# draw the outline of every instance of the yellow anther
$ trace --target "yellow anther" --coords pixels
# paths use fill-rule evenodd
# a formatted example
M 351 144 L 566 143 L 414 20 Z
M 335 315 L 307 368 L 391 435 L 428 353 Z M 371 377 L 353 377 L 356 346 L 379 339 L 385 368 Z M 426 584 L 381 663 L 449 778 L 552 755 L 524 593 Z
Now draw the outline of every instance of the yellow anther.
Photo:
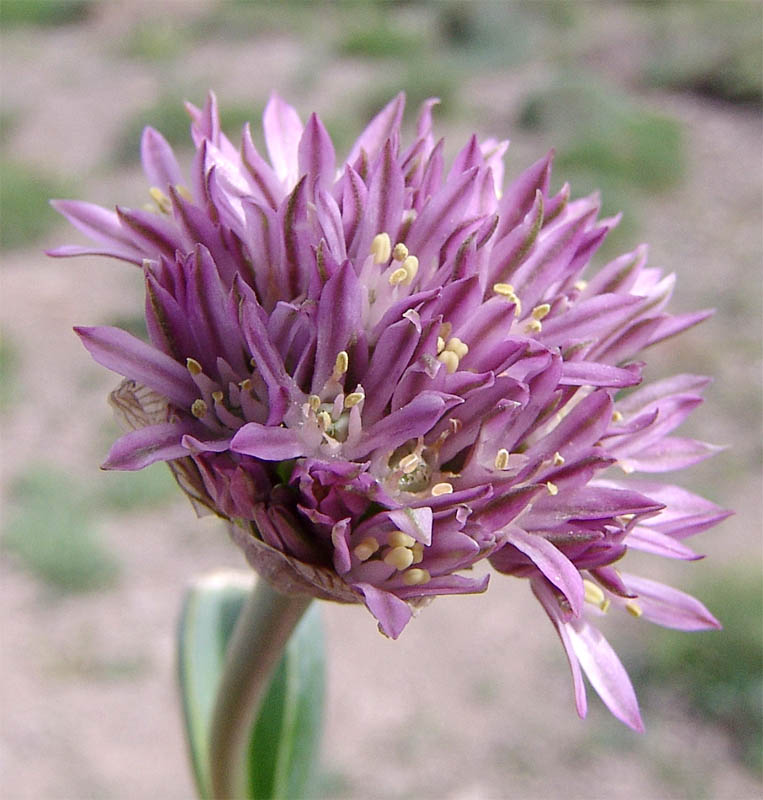
M 404 474 L 410 474 L 418 467 L 420 460 L 419 455 L 412 453 L 401 458 L 398 464 L 399 469 L 401 469 Z
M 413 555 L 413 564 L 421 563 L 423 559 L 424 551 L 424 547 L 422 543 L 416 542 L 411 548 Z
M 620 461 L 618 465 L 622 471 L 626 474 L 630 474 L 634 472 L 635 468 L 630 464 L 626 462 Z
M 580 279 L 573 284 L 574 288 L 578 290 L 579 291 L 583 291 L 587 286 L 587 281 Z
M 494 292 L 499 295 L 506 297 L 510 302 L 514 304 L 515 308 L 514 312 L 516 317 L 521 314 L 521 302 L 518 296 L 516 295 L 514 287 L 512 284 L 504 283 L 497 283 L 492 286 Z
M 419 267 L 419 261 L 417 257 L 413 255 L 408 255 L 403 262 L 402 267 L 406 272 L 407 280 L 405 281 L 406 285 L 411 283 L 418 271 Z
M 534 307 L 531 313 L 532 317 L 536 320 L 542 320 L 550 311 L 551 307 L 549 303 L 545 303 Z
M 411 536 L 399 530 L 391 532 L 388 538 L 388 543 L 390 547 L 402 547 L 411 548 L 417 541 Z
M 208 413 L 208 407 L 206 402 L 202 399 L 198 397 L 193 403 L 191 407 L 191 412 L 193 416 L 199 419 L 203 418 Z
M 553 454 L 553 466 L 560 466 L 564 464 L 565 460 L 563 456 L 557 451 Z
M 333 421 L 330 415 L 327 411 L 321 411 L 317 416 L 319 425 L 323 431 L 329 430 L 333 424 Z
M 600 586 L 588 579 L 583 579 L 584 593 L 584 597 L 585 601 L 600 608 L 605 603 L 606 597 Z
M 509 453 L 507 449 L 503 448 L 498 450 L 495 458 L 494 463 L 495 468 L 499 470 L 503 470 L 507 468 L 509 461 Z
M 443 350 L 437 357 L 439 361 L 445 365 L 449 374 L 453 374 L 457 370 L 459 363 L 459 357 L 453 352 L 449 350 Z
M 374 258 L 375 264 L 382 264 L 389 260 L 391 253 L 391 243 L 389 235 L 385 232 L 376 235 L 372 241 L 370 251 Z
M 513 285 L 506 283 L 495 283 L 492 288 L 495 293 L 503 296 L 510 297 L 515 296 L 515 291 Z
M 392 272 L 388 277 L 388 281 L 391 286 L 394 286 L 402 284 L 407 281 L 408 277 L 408 273 L 404 267 L 399 267 Z
M 559 490 L 556 484 L 550 481 L 546 482 L 546 488 L 550 495 L 554 496 L 558 494 Z
M 640 618 L 643 614 L 643 610 L 639 604 L 634 600 L 630 599 L 625 604 L 625 608 L 628 613 L 635 618 Z
M 624 417 L 623 416 L 623 415 L 620 411 L 616 410 L 612 412 L 612 418 L 611 418 L 613 423 L 618 423 L 622 421 Z
M 212 392 L 212 397 L 216 404 L 217 403 L 222 403 L 224 398 L 224 393 L 221 391 L 217 390 L 217 391 Z
M 356 391 L 349 394 L 345 397 L 344 404 L 345 408 L 350 408 L 359 404 L 363 400 L 365 396 L 363 392 Z
M 397 243 L 394 247 L 392 254 L 395 261 L 403 262 L 407 258 L 409 254 L 408 249 L 405 244 L 401 243 Z
M 401 571 L 407 569 L 413 562 L 413 554 L 411 550 L 405 547 L 397 546 L 388 550 L 383 559 L 385 563 Z
M 526 324 L 524 329 L 526 333 L 531 334 L 540 333 L 542 329 L 542 324 L 539 320 L 535 319 L 530 319 Z
M 175 189 L 181 197 L 189 202 L 193 200 L 193 196 L 190 190 L 186 186 L 181 184 L 175 185 Z
M 403 575 L 403 583 L 408 586 L 412 586 L 426 584 L 431 580 L 431 575 L 427 569 L 413 568 L 407 570 Z
M 346 351 L 342 350 L 337 354 L 334 367 L 334 375 L 338 377 L 346 373 L 349 365 L 349 359 Z
M 437 340 L 437 352 L 438 354 L 442 352 L 445 348 L 445 341 L 443 337 L 438 335 Z
M 431 492 L 432 496 L 439 496 L 452 493 L 454 491 L 453 487 L 450 483 L 446 482 L 441 482 L 436 484 L 431 488 Z
M 167 214 L 171 211 L 172 206 L 169 197 L 159 188 L 154 186 L 149 189 L 149 193 L 161 212 Z
M 321 404 L 321 400 L 319 396 L 314 394 L 311 394 L 308 399 L 308 404 L 313 412 L 317 413 L 319 409 Z
M 376 538 L 372 537 L 365 537 L 353 550 L 354 555 L 361 561 L 365 561 L 378 551 L 380 546 Z
M 242 390 L 246 392 L 252 389 L 252 380 L 247 378 L 240 382 L 239 386 Z
M 192 358 L 186 358 L 186 364 L 187 368 L 191 375 L 196 375 L 201 374 L 203 370 L 201 365 L 196 359 Z
M 448 341 L 445 347 L 446 350 L 453 352 L 457 355 L 459 359 L 463 358 L 469 351 L 468 345 L 466 345 L 463 341 L 456 337 L 451 337 Z
M 604 613 L 606 613 L 609 609 L 611 605 L 611 601 L 609 599 L 605 599 L 600 606 L 600 610 Z

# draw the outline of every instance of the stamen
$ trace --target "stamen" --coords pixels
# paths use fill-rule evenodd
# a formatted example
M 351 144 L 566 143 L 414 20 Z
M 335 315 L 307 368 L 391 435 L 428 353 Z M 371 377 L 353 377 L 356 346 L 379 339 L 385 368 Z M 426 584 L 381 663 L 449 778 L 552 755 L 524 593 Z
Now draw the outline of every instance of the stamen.
M 192 358 L 186 358 L 186 365 L 188 370 L 191 375 L 197 375 L 201 374 L 203 370 L 201 365 L 196 359 Z
M 334 375 L 337 379 L 342 375 L 346 373 L 349 365 L 349 359 L 346 351 L 342 350 L 337 354 L 334 367 Z
M 193 200 L 193 196 L 190 190 L 184 185 L 180 184 L 176 184 L 174 188 L 181 197 L 189 202 Z
M 553 462 L 554 466 L 560 466 L 564 464 L 565 460 L 563 456 L 557 451 L 553 454 Z
M 546 482 L 546 487 L 550 495 L 554 496 L 558 494 L 559 490 L 556 484 L 551 481 Z
M 353 550 L 354 555 L 361 561 L 367 561 L 373 554 L 379 550 L 380 545 L 375 537 L 365 537 Z
M 492 286 L 494 292 L 499 295 L 506 297 L 515 307 L 514 312 L 515 316 L 520 317 L 522 306 L 519 298 L 516 294 L 513 284 L 503 283 L 497 283 Z
M 319 425 L 324 432 L 329 430 L 333 426 L 333 421 L 329 413 L 325 410 L 317 413 L 318 423 Z
M 408 248 L 402 242 L 398 242 L 394 247 L 392 254 L 395 261 L 403 262 L 407 258 L 409 254 Z
M 404 261 L 402 267 L 406 272 L 407 278 L 404 283 L 407 285 L 411 283 L 418 272 L 419 266 L 419 261 L 417 257 L 413 255 L 408 255 Z
M 431 575 L 427 569 L 413 568 L 407 570 L 403 575 L 403 581 L 405 585 L 410 586 L 420 585 L 428 583 L 431 579 Z
M 402 284 L 408 279 L 408 273 L 404 267 L 399 267 L 392 272 L 389 276 L 388 281 L 391 286 L 394 286 Z
M 253 385 L 251 379 L 247 378 L 240 382 L 239 386 L 241 390 L 246 392 L 251 391 Z
M 542 323 L 536 319 L 532 319 L 527 322 L 524 329 L 526 333 L 531 334 L 540 333 L 542 329 Z
M 462 358 L 469 353 L 469 347 L 461 340 L 457 337 L 451 337 L 446 344 L 446 350 L 453 352 L 457 355 L 460 360 Z
M 193 403 L 191 407 L 191 411 L 192 415 L 198 419 L 205 417 L 208 412 L 208 407 L 206 402 L 202 398 L 197 398 Z
M 376 235 L 372 241 L 370 252 L 374 258 L 374 263 L 379 264 L 385 263 L 389 260 L 391 252 L 391 243 L 389 235 L 385 232 Z
M 495 458 L 494 463 L 495 468 L 499 470 L 504 470 L 508 466 L 509 460 L 509 453 L 507 449 L 501 447 L 498 451 Z
M 586 280 L 580 279 L 573 284 L 574 288 L 582 292 L 587 286 L 588 285 Z
M 405 547 L 399 546 L 390 548 L 383 559 L 385 563 L 401 571 L 407 569 L 413 562 L 413 554 L 411 550 Z
M 533 308 L 531 314 L 534 319 L 539 321 L 543 319 L 550 311 L 551 307 L 549 303 L 545 303 L 537 306 Z
M 169 214 L 172 208 L 171 202 L 169 198 L 160 188 L 154 186 L 149 189 L 149 194 L 156 204 L 160 212 L 167 214 Z
M 441 482 L 436 484 L 431 488 L 431 492 L 432 496 L 438 496 L 451 493 L 454 491 L 453 487 L 450 483 L 446 482 Z
M 584 597 L 585 601 L 598 607 L 602 606 L 606 599 L 606 597 L 601 587 L 594 583 L 588 579 L 583 579 L 584 593 Z
M 399 460 L 398 466 L 404 474 L 411 474 L 417 467 L 420 460 L 419 456 L 415 453 L 411 453 Z
M 622 413 L 618 410 L 614 410 L 612 414 L 612 422 L 614 423 L 618 423 L 622 421 L 624 417 Z
M 359 404 L 365 397 L 364 393 L 360 391 L 356 391 L 349 394 L 345 397 L 344 404 L 344 408 L 350 408 L 354 406 Z
M 400 530 L 396 530 L 391 533 L 388 538 L 388 543 L 390 547 L 403 547 L 410 548 L 417 542 L 414 538 Z
M 445 348 L 445 341 L 443 337 L 438 335 L 437 340 L 437 352 L 438 354 L 442 352 Z
M 443 350 L 437 357 L 439 361 L 445 365 L 449 374 L 453 374 L 457 370 L 459 363 L 459 358 L 455 353 L 449 350 Z
M 635 618 L 640 618 L 643 614 L 643 610 L 639 604 L 634 600 L 628 600 L 625 604 L 625 608 L 628 613 Z
M 421 542 L 417 542 L 412 546 L 411 550 L 413 554 L 413 564 L 417 564 L 423 561 L 424 550 L 424 546 Z
M 317 395 L 311 394 L 308 399 L 308 404 L 311 409 L 314 413 L 317 413 L 319 409 L 321 404 L 321 398 Z

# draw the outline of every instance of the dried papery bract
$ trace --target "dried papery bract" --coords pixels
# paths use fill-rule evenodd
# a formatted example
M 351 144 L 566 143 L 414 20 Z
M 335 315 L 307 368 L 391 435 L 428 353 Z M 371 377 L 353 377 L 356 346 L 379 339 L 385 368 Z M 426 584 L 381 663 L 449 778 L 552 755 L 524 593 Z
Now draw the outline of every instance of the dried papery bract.
M 699 401 L 707 379 L 683 374 L 642 386 L 642 351 L 706 318 L 708 311 L 675 316 L 666 311 L 674 280 L 649 266 L 643 245 L 599 268 L 591 265 L 594 254 L 618 219 L 600 219 L 597 196 L 571 200 L 569 186 L 550 192 L 551 153 L 508 182 L 501 161 L 507 142 L 469 140 L 448 168 L 432 131 L 433 99 L 422 106 L 410 144 L 400 133 L 404 98 L 399 95 L 372 120 L 341 165 L 321 120 L 312 114 L 304 128 L 296 111 L 274 93 L 263 114 L 268 160 L 257 151 L 247 125 L 238 148 L 223 135 L 213 94 L 202 110 L 189 105 L 196 153 L 189 175 L 184 175 L 162 134 L 148 128 L 141 144 L 150 208 L 108 210 L 79 201 L 56 201 L 57 209 L 98 243 L 94 248 L 61 248 L 52 255 L 105 254 L 136 264 L 145 275 L 148 344 L 117 328 L 78 328 L 94 359 L 128 379 L 113 397 L 131 429 L 114 444 L 104 466 L 129 470 L 166 460 L 196 507 L 225 517 L 251 565 L 283 591 L 367 605 L 386 635 L 397 638 L 417 607 L 437 595 L 485 591 L 489 577 L 470 575 L 470 568 L 486 558 L 500 574 L 526 578 L 557 629 L 572 667 L 578 712 L 587 710 L 581 668 L 614 714 L 636 730 L 642 725 L 632 687 L 617 657 L 590 620 L 610 609 L 686 630 L 718 627 L 711 614 L 688 594 L 614 569 L 629 547 L 672 558 L 697 559 L 683 540 L 723 519 L 728 513 L 686 490 L 656 482 L 651 475 L 691 465 L 715 452 L 712 446 L 672 434 Z

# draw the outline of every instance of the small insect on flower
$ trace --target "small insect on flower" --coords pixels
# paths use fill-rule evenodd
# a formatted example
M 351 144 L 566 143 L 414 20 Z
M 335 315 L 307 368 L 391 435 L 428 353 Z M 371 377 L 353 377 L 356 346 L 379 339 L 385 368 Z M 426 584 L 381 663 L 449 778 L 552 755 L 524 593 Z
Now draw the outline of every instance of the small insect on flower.
M 559 633 L 572 668 L 578 712 L 587 711 L 581 669 L 615 715 L 636 730 L 642 726 L 633 688 L 619 660 L 590 620 L 610 609 L 688 631 L 719 626 L 700 602 L 667 586 L 614 569 L 629 548 L 689 560 L 697 557 L 683 540 L 723 520 L 728 512 L 682 489 L 641 476 L 686 467 L 715 452 L 710 445 L 671 434 L 698 403 L 707 378 L 683 374 L 642 386 L 641 351 L 705 319 L 709 311 L 673 316 L 666 311 L 674 279 L 646 266 L 645 246 L 594 269 L 592 259 L 617 218 L 600 219 L 596 196 L 570 200 L 569 187 L 550 192 L 551 154 L 510 181 L 504 181 L 504 141 L 470 139 L 448 167 L 432 129 L 433 99 L 423 103 L 411 143 L 402 143 L 403 95 L 396 97 L 369 123 L 341 164 L 323 124 L 314 113 L 304 126 L 295 110 L 274 93 L 263 114 L 268 159 L 258 152 L 246 125 L 239 149 L 222 132 L 213 94 L 202 109 L 188 105 L 196 153 L 189 175 L 184 175 L 166 139 L 149 127 L 141 139 L 149 208 L 108 210 L 82 201 L 54 201 L 56 208 L 97 243 L 93 248 L 62 247 L 51 255 L 105 254 L 135 264 L 144 274 L 148 343 L 114 327 L 76 329 L 95 360 L 126 378 L 111 400 L 129 431 L 112 446 L 104 467 L 131 470 L 165 460 L 197 509 L 222 516 L 252 565 L 281 591 L 365 604 L 388 637 L 398 637 L 416 608 L 436 595 L 483 592 L 489 576 L 471 576 L 470 567 L 486 559 L 499 574 L 526 578 Z

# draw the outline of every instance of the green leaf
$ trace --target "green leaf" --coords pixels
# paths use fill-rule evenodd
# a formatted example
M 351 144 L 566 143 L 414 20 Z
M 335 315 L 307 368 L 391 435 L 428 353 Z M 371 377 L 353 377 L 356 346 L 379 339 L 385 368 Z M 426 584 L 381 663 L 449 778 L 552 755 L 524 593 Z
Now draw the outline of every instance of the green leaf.
M 248 773 L 249 797 L 263 799 L 304 797 L 318 754 L 325 680 L 323 634 L 317 607 L 311 607 L 297 626 L 276 669 L 254 725 L 248 751 Z M 227 571 L 215 573 L 199 580 L 187 592 L 179 629 L 179 676 L 187 740 L 199 794 L 203 799 L 211 798 L 208 759 L 210 726 L 217 688 L 224 664 L 226 648 L 239 614 L 253 586 L 251 574 Z

